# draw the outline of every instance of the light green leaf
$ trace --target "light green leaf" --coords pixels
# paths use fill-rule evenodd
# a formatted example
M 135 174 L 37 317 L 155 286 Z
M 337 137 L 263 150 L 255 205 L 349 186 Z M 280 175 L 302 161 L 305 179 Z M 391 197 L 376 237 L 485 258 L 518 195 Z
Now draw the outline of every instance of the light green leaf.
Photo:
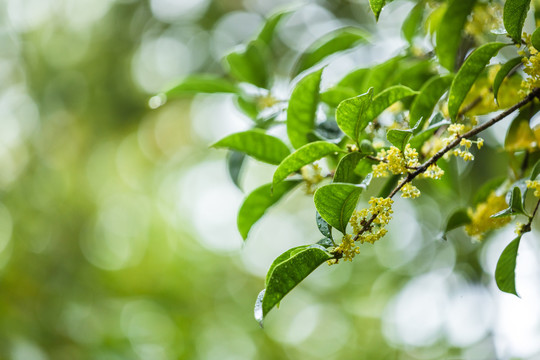
M 268 66 L 266 45 L 260 41 L 254 40 L 249 43 L 244 50 L 232 52 L 225 57 L 225 61 L 229 68 L 231 75 L 240 81 L 250 83 L 261 88 L 266 88 L 268 85 Z
M 523 26 L 529 9 L 531 0 L 506 0 L 503 11 L 503 20 L 504 26 L 510 36 L 516 43 L 521 44 L 521 38 Z
M 369 0 L 370 6 L 375 16 L 376 20 L 377 21 L 378 21 L 380 13 L 385 5 L 386 4 L 386 0 Z
M 355 184 L 359 183 L 362 179 L 362 177 L 355 173 L 355 169 L 359 161 L 367 155 L 357 152 L 352 152 L 342 157 L 337 166 L 335 172 L 333 180 L 334 183 L 350 183 Z
M 410 113 L 410 119 L 409 123 L 411 127 L 416 126 L 417 122 L 421 119 L 425 122 L 431 115 L 435 106 L 442 96 L 448 89 L 453 79 L 453 75 L 447 75 L 443 76 L 437 76 L 433 77 L 424 84 L 415 98 L 411 106 Z M 417 130 L 422 130 L 422 126 L 421 123 Z
M 517 66 L 522 63 L 522 58 L 523 57 L 519 56 L 517 57 L 512 59 L 505 63 L 496 74 L 493 84 L 493 92 L 495 100 L 497 101 L 498 92 L 501 85 L 506 76 Z
M 407 42 L 412 45 L 414 37 L 416 34 L 422 23 L 425 5 L 424 1 L 419 1 L 413 8 L 408 15 L 402 25 L 401 31 L 404 37 Z
M 321 93 L 320 96 L 321 101 L 335 108 L 343 101 L 346 99 L 351 98 L 357 95 L 357 92 L 350 88 L 346 87 L 335 86 Z
M 326 156 L 338 152 L 345 152 L 336 145 L 325 141 L 317 141 L 303 146 L 285 158 L 277 168 L 273 176 L 273 183 L 274 185 L 284 180 L 289 175 L 301 169 L 302 167 Z
M 228 80 L 211 74 L 202 74 L 198 75 L 192 75 L 185 78 L 179 83 L 164 92 L 168 99 L 186 95 L 190 95 L 198 93 L 238 93 L 239 89 L 235 84 Z
M 396 102 L 401 100 L 407 97 L 412 96 L 419 93 L 405 86 L 401 85 L 397 85 L 388 88 L 376 95 L 373 99 L 368 109 L 366 110 L 364 118 L 362 121 L 362 129 L 366 127 L 369 123 L 383 112 L 387 108 Z
M 442 234 L 442 238 L 446 241 L 446 236 L 448 232 L 457 228 L 471 223 L 471 218 L 469 217 L 467 209 L 462 208 L 453 212 L 447 221 L 445 228 Z
M 452 72 L 454 71 L 458 49 L 461 43 L 462 31 L 469 15 L 471 13 L 476 1 L 474 0 L 450 0 L 436 33 L 436 47 L 435 49 L 441 65 Z
M 437 129 L 438 129 L 442 126 L 448 125 L 451 123 L 445 120 L 443 116 L 439 113 L 433 116 L 438 118 L 440 117 L 436 115 L 441 115 L 440 116 L 441 121 L 433 122 L 424 130 L 412 137 L 409 142 L 412 147 L 419 150 L 426 141 L 430 139 Z
M 477 78 L 489 62 L 493 56 L 495 56 L 501 48 L 509 44 L 494 42 L 492 43 L 488 43 L 478 48 L 470 54 L 456 75 L 452 82 L 449 93 L 448 108 L 450 116 L 453 121 L 456 121 L 456 119 L 463 101 Z
M 387 131 L 387 138 L 390 143 L 399 149 L 403 152 L 409 140 L 412 136 L 413 135 L 413 131 L 409 129 L 408 130 L 392 129 Z
M 300 57 L 294 67 L 293 76 L 295 76 L 303 71 L 312 67 L 327 57 L 335 53 L 351 49 L 359 44 L 367 42 L 366 40 L 367 34 L 358 28 L 347 27 L 346 28 L 338 29 L 324 36 L 313 43 Z
M 316 112 L 319 100 L 319 89 L 322 73 L 322 69 L 309 74 L 300 80 L 292 92 L 289 102 L 287 112 L 287 134 L 294 148 L 298 148 L 308 143 L 308 136 L 313 130 L 315 124 Z
M 244 240 L 247 239 L 249 232 L 252 227 L 264 214 L 270 207 L 276 203 L 287 193 L 300 183 L 300 181 L 297 180 L 293 181 L 284 181 L 277 185 L 271 191 L 272 184 L 266 184 L 257 188 L 248 195 L 244 201 L 239 211 L 237 218 L 237 227 Z
M 279 139 L 270 135 L 265 134 L 263 131 L 257 130 L 250 130 L 232 134 L 220 140 L 211 146 L 217 148 L 226 148 L 242 152 L 260 161 L 276 165 L 280 164 L 290 153 L 288 147 Z
M 518 250 L 521 238 L 521 236 L 519 236 L 511 242 L 509 244 L 503 251 L 497 263 L 495 273 L 495 277 L 498 288 L 502 291 L 508 293 L 518 296 L 516 291 L 515 284 L 515 277 L 516 259 L 518 254 Z
M 326 238 L 333 239 L 331 228 L 332 230 L 332 228 L 320 215 L 317 210 L 316 212 L 316 220 L 317 226 L 322 235 L 324 235 Z
M 266 21 L 263 28 L 258 35 L 257 40 L 258 40 L 267 45 L 270 44 L 274 36 L 275 30 L 280 21 L 287 15 L 291 13 L 291 11 L 281 11 L 271 15 Z
M 358 143 L 362 130 L 366 127 L 369 122 L 364 121 L 365 113 L 368 109 L 372 101 L 373 90 L 370 88 L 367 93 L 345 100 L 339 104 L 336 110 L 336 120 L 338 125 L 342 131 Z
M 493 218 L 503 217 L 505 216 L 521 214 L 522 215 L 528 216 L 523 206 L 523 202 L 521 190 L 517 185 L 513 189 L 511 194 L 508 208 L 497 213 L 491 216 Z
M 352 213 L 356 206 L 359 197 L 364 188 L 363 186 L 341 183 L 333 183 L 321 187 L 316 190 L 314 197 L 315 206 L 321 217 L 329 223 L 333 227 L 345 234 L 347 225 Z
M 537 28 L 533 33 L 531 37 L 531 43 L 534 47 L 537 51 L 538 50 L 540 49 L 540 28 Z
M 325 248 L 319 245 L 312 245 L 306 248 L 296 248 L 288 251 L 276 260 L 267 276 L 266 287 L 259 295 L 256 302 L 254 310 L 255 319 L 262 325 L 263 320 L 270 310 L 278 304 L 285 296 L 288 293 L 314 270 L 323 263 L 334 257 L 326 251 Z

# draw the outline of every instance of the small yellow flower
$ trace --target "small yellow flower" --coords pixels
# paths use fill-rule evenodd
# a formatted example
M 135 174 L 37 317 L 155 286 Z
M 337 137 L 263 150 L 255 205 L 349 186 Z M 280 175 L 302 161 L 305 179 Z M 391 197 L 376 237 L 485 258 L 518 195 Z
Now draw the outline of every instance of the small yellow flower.
M 420 192 L 418 188 L 417 188 L 409 182 L 410 183 L 405 184 L 401 189 L 402 195 L 401 193 L 401 197 L 406 198 L 415 198 L 419 197 L 421 193 Z
M 477 148 L 480 149 L 483 147 L 484 143 L 484 139 L 480 138 L 478 138 L 476 142 Z
M 468 234 L 478 240 L 481 240 L 486 232 L 490 230 L 502 227 L 511 221 L 510 217 L 491 218 L 492 215 L 507 208 L 508 206 L 505 200 L 504 196 L 498 196 L 495 192 L 491 192 L 485 202 L 479 203 L 474 211 L 470 208 L 468 210 L 469 216 L 471 219 L 471 224 L 466 225 L 465 229 Z
M 321 167 L 317 164 L 313 164 L 311 165 L 307 165 L 301 168 L 301 174 L 305 182 L 306 190 L 307 195 L 315 193 L 316 185 L 320 183 L 324 178 L 321 173 Z
M 465 129 L 465 125 L 461 124 L 451 124 L 448 128 L 448 132 L 458 135 L 463 133 Z
M 527 188 L 535 189 L 534 196 L 539 197 L 540 197 L 540 181 L 536 180 L 532 181 L 531 180 L 527 180 L 526 182 Z

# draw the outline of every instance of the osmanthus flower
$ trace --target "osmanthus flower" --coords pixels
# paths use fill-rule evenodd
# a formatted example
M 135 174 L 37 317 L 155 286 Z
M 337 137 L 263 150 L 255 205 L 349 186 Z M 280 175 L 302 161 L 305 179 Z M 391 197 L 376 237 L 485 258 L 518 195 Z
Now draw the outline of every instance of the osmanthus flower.
M 491 230 L 500 228 L 509 223 L 511 220 L 510 216 L 505 217 L 491 218 L 492 215 L 507 208 L 508 206 L 503 195 L 498 195 L 493 190 L 484 202 L 478 204 L 474 210 L 470 208 L 468 210 L 468 214 L 471 220 L 470 224 L 466 225 L 465 230 L 470 236 L 481 241 L 485 233 Z
M 525 39 L 530 56 L 527 56 L 524 50 L 519 51 L 518 53 L 523 56 L 522 62 L 524 63 L 523 72 L 528 75 L 523 79 L 521 86 L 523 92 L 527 93 L 531 91 L 536 88 L 540 87 L 540 54 L 531 44 L 531 35 L 524 33 L 523 36 Z
M 396 147 L 392 146 L 387 150 L 383 149 L 378 152 L 377 157 L 381 161 L 377 164 L 372 166 L 373 174 L 376 177 L 382 177 L 387 176 L 390 174 L 405 174 L 409 172 L 409 170 L 414 169 L 420 165 L 418 158 L 418 152 L 408 144 L 407 144 L 403 152 Z
M 316 189 L 316 185 L 320 183 L 324 178 L 321 167 L 315 163 L 310 165 L 307 165 L 301 168 L 301 174 L 306 186 L 305 190 L 307 194 L 313 194 Z
M 535 189 L 534 196 L 539 197 L 540 197 L 540 181 L 536 180 L 532 181 L 531 180 L 527 180 L 526 182 L 527 188 Z

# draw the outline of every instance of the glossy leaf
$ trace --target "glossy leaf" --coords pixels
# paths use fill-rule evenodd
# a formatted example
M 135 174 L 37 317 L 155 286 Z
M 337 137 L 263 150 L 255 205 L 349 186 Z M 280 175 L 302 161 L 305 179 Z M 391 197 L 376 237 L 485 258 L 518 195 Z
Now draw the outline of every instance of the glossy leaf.
M 227 63 L 231 75 L 240 81 L 250 83 L 261 88 L 266 88 L 268 85 L 268 71 L 266 53 L 266 45 L 260 41 L 256 40 L 251 42 L 242 50 L 229 53 L 225 58 L 225 62 Z
M 274 36 L 275 30 L 276 28 L 283 18 L 290 14 L 290 11 L 282 11 L 271 15 L 266 21 L 264 26 L 258 35 L 257 39 L 263 43 L 270 44 Z
M 413 131 L 409 129 L 409 130 L 392 129 L 387 131 L 387 140 L 393 145 L 402 151 L 404 151 L 405 147 L 412 136 L 413 135 Z
M 447 7 L 436 33 L 436 47 L 435 49 L 441 65 L 452 72 L 454 71 L 458 49 L 461 43 L 462 31 L 469 15 L 471 12 L 476 2 L 475 0 L 449 0 Z
M 422 23 L 425 5 L 424 1 L 419 1 L 412 9 L 408 15 L 403 23 L 401 30 L 404 37 L 407 42 L 412 45 L 414 36 L 415 36 Z
M 449 113 L 452 120 L 455 121 L 456 119 L 463 101 L 477 78 L 489 62 L 493 56 L 495 56 L 501 48 L 507 45 L 507 44 L 495 42 L 493 43 L 488 43 L 478 48 L 470 54 L 456 75 L 452 82 L 449 93 L 448 108 Z
M 350 88 L 346 87 L 335 86 L 321 93 L 320 96 L 321 101 L 335 108 L 343 101 L 349 98 L 351 98 L 357 95 L 357 92 Z
M 491 216 L 493 218 L 519 214 L 528 216 L 523 206 L 523 202 L 521 189 L 517 186 L 515 186 L 512 191 L 509 203 L 509 207 Z
M 443 95 L 448 90 L 453 79 L 453 75 L 447 75 L 443 76 L 437 76 L 433 77 L 423 85 L 418 94 L 415 98 L 411 106 L 409 123 L 411 127 L 414 127 L 421 119 L 426 120 L 430 118 L 435 106 Z M 421 124 L 417 129 L 422 130 Z
M 238 93 L 239 91 L 238 87 L 232 82 L 226 79 L 210 74 L 201 74 L 199 75 L 192 75 L 185 78 L 179 83 L 175 85 L 165 92 L 166 98 L 174 98 L 179 96 L 196 94 L 199 93 Z
M 242 152 L 260 161 L 276 165 L 280 164 L 290 153 L 288 147 L 279 139 L 273 136 L 265 134 L 265 133 L 259 130 L 250 130 L 232 134 L 220 140 L 211 146 L 217 148 L 226 148 Z
M 301 55 L 294 68 L 293 76 L 295 76 L 303 71 L 312 67 L 327 57 L 335 53 L 351 49 L 359 44 L 367 42 L 366 37 L 366 33 L 357 28 L 349 27 L 346 28 L 338 29 L 324 36 L 313 44 Z
M 533 168 L 531 172 L 530 178 L 528 178 L 532 181 L 536 180 L 536 179 L 540 173 L 540 160 L 538 161 L 537 161 Z
M 505 182 L 506 178 L 504 176 L 499 178 L 491 179 L 484 184 L 476 191 L 472 201 L 472 204 L 475 206 L 485 201 L 493 191 L 495 191 Z
M 257 188 L 248 195 L 244 201 L 239 211 L 237 218 L 237 226 L 240 233 L 244 240 L 247 239 L 249 232 L 252 227 L 264 214 L 270 207 L 276 203 L 287 193 L 300 183 L 300 181 L 297 180 L 293 181 L 285 181 L 273 187 L 273 192 L 272 189 L 272 184 L 266 184 Z
M 515 275 L 516 261 L 518 253 L 518 250 L 521 238 L 519 235 L 518 237 L 508 244 L 507 246 L 503 251 L 497 263 L 495 274 L 495 278 L 498 288 L 502 291 L 508 293 L 513 294 L 517 296 L 515 285 Z
M 436 120 L 440 118 L 440 121 L 432 121 L 428 127 L 411 138 L 409 142 L 411 146 L 416 149 L 420 149 L 425 142 L 431 138 L 431 137 L 440 127 L 445 126 L 451 123 L 445 119 L 439 112 L 432 118 Z
M 531 36 L 531 43 L 534 47 L 537 51 L 538 50 L 540 49 L 540 28 L 537 28 L 533 33 Z
M 493 92 L 495 100 L 497 101 L 498 92 L 501 85 L 503 81 L 510 72 L 517 66 L 522 63 L 522 56 L 517 57 L 512 59 L 505 63 L 496 74 L 493 84 Z
M 396 85 L 384 90 L 374 97 L 362 120 L 362 129 L 366 127 L 369 123 L 383 112 L 387 108 L 396 102 L 401 100 L 407 97 L 412 96 L 419 93 L 405 86 L 401 85 Z
M 308 134 L 312 132 L 315 124 L 316 112 L 319 100 L 319 89 L 322 73 L 322 69 L 309 74 L 300 80 L 292 92 L 289 102 L 287 112 L 287 133 L 292 145 L 296 148 L 298 148 L 308 143 Z
M 244 153 L 236 151 L 230 151 L 227 158 L 227 166 L 229 175 L 234 184 L 239 188 L 241 188 L 240 183 L 240 176 L 243 166 L 246 155 Z
M 256 320 L 262 325 L 262 321 L 272 308 L 276 306 L 284 297 L 288 293 L 314 270 L 322 264 L 333 257 L 321 245 L 312 245 L 299 251 L 297 248 L 291 252 L 286 252 L 283 257 L 278 257 L 281 261 L 273 265 L 267 277 L 267 282 L 266 289 L 261 292 L 258 297 L 255 306 L 254 312 Z
M 351 138 L 358 143 L 362 130 L 367 126 L 368 122 L 365 121 L 365 115 L 372 101 L 373 90 L 371 89 L 366 93 L 343 101 L 339 105 L 336 111 L 336 121 L 341 130 Z
M 386 0 L 369 0 L 370 6 L 374 14 L 377 21 L 378 21 L 379 17 L 383 7 L 385 6 L 386 2 Z
M 457 228 L 468 224 L 472 221 L 468 214 L 467 209 L 462 208 L 454 211 L 448 219 L 442 235 L 442 239 L 446 240 L 446 236 L 448 232 Z
M 345 234 L 347 225 L 352 213 L 356 206 L 359 197 L 364 188 L 361 186 L 343 183 L 334 183 L 320 187 L 315 191 L 314 198 L 315 206 L 321 217 L 333 227 Z
M 506 0 L 503 11 L 503 20 L 504 26 L 506 30 L 510 36 L 516 43 L 521 44 L 521 39 L 522 31 L 524 24 L 530 5 L 531 0 Z
M 289 175 L 301 169 L 302 167 L 333 153 L 345 151 L 336 145 L 325 141 L 318 141 L 303 146 L 287 157 L 283 160 L 276 170 L 273 176 L 273 183 L 274 185 L 284 180 Z
M 333 182 L 338 183 L 350 183 L 354 184 L 359 183 L 362 179 L 362 177 L 355 173 L 355 169 L 359 161 L 367 155 L 357 152 L 352 152 L 342 157 L 337 166 L 334 175 Z
M 322 235 L 324 235 L 326 238 L 333 239 L 331 228 L 332 230 L 332 228 L 320 215 L 317 210 L 316 212 L 316 223 L 318 228 Z

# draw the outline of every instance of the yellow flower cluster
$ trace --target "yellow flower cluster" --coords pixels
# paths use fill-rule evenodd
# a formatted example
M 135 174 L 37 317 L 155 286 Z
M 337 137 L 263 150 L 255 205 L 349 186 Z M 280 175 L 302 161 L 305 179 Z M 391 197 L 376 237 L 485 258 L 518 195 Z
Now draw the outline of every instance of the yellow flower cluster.
M 527 75 L 522 82 L 521 87 L 523 91 L 528 92 L 535 88 L 540 87 L 540 54 L 531 44 L 531 35 L 524 33 L 525 40 L 528 45 L 528 48 L 530 55 L 529 57 L 525 56 L 526 55 L 524 51 L 517 52 L 524 57 L 522 61 L 523 61 L 524 66 L 523 70 Z
M 521 235 L 525 232 L 527 225 L 520 222 L 517 222 L 516 225 L 516 227 L 514 231 L 517 235 Z
M 526 182 L 527 188 L 535 189 L 534 196 L 539 197 L 540 197 L 540 181 L 536 180 L 532 181 L 531 180 L 527 180 Z
M 479 4 L 475 6 L 470 19 L 465 26 L 465 32 L 478 38 L 483 38 L 487 34 L 489 34 L 491 30 L 496 29 L 502 26 L 502 9 L 501 5 L 493 2 L 488 3 L 490 4 Z
M 386 176 L 390 173 L 395 174 L 404 174 L 408 172 L 408 169 L 413 169 L 421 165 L 418 160 L 418 152 L 407 143 L 404 152 L 393 146 L 386 150 L 378 151 L 377 158 L 382 160 L 377 164 L 372 166 L 374 177 L 382 177 Z
M 460 143 L 458 148 L 454 149 L 453 152 L 454 155 L 462 158 L 466 161 L 474 160 L 474 156 L 472 154 L 469 150 L 470 149 L 472 145 L 472 141 L 467 139 L 462 139 Z
M 344 261 L 351 261 L 360 251 L 359 246 L 355 244 L 354 239 L 352 235 L 347 234 L 343 236 L 341 244 L 333 251 L 336 254 L 340 254 L 340 257 L 344 259 Z M 331 265 L 337 263 L 337 259 L 333 259 L 328 262 L 330 266 Z
M 420 196 L 420 192 L 418 188 L 417 188 L 409 182 L 410 183 L 405 184 L 401 189 L 402 195 L 401 193 L 401 197 L 406 198 L 416 198 Z
M 370 208 L 358 211 L 354 211 L 351 217 L 350 222 L 351 225 L 355 234 L 360 234 L 357 240 L 361 243 L 367 242 L 372 244 L 381 238 L 387 233 L 387 229 L 385 227 L 391 219 L 393 199 L 387 198 L 376 198 L 372 197 L 369 202 Z M 371 224 L 369 222 L 374 215 L 375 217 Z
M 505 200 L 504 196 L 497 195 L 495 192 L 491 192 L 485 202 L 479 203 L 474 211 L 470 208 L 468 210 L 469 217 L 471 218 L 471 223 L 466 226 L 465 229 L 468 234 L 478 240 L 481 240 L 487 231 L 502 227 L 512 220 L 510 217 L 491 218 L 492 215 L 507 208 L 508 206 Z
M 435 164 L 431 164 L 424 173 L 419 176 L 426 178 L 431 178 L 437 180 L 441 179 L 444 174 L 444 170 L 443 170 L 438 166 Z
M 305 190 L 307 194 L 313 194 L 316 189 L 316 185 L 320 183 L 324 178 L 321 173 L 321 167 L 317 164 L 313 164 L 311 165 L 307 165 L 301 168 L 301 173 L 302 177 L 305 182 L 306 189 Z

